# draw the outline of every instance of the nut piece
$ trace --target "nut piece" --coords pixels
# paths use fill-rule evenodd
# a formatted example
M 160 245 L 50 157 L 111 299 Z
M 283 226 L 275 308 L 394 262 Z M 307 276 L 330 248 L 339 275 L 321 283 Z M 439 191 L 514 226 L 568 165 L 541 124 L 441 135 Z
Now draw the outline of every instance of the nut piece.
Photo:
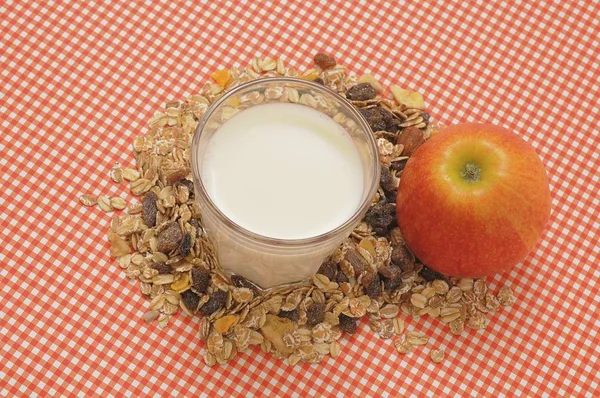
M 391 87 L 391 91 L 394 98 L 398 105 L 404 105 L 408 108 L 424 109 L 425 107 L 423 97 L 420 93 L 416 92 L 412 92 L 401 88 L 399 86 L 393 85 Z
M 323 70 L 331 69 L 332 68 L 336 66 L 336 62 L 334 58 L 326 54 L 322 53 L 319 53 L 315 55 L 313 59 L 315 64 Z
M 288 355 L 292 353 L 293 348 L 287 346 L 283 339 L 284 333 L 293 331 L 293 325 L 292 321 L 269 314 L 267 314 L 265 323 L 260 329 L 265 339 L 269 340 L 280 352 Z
M 414 127 L 408 127 L 403 130 L 398 136 L 396 140 L 396 145 L 403 145 L 404 148 L 401 154 L 403 156 L 411 156 L 415 150 L 425 142 L 423 135 L 423 131 L 418 128 Z

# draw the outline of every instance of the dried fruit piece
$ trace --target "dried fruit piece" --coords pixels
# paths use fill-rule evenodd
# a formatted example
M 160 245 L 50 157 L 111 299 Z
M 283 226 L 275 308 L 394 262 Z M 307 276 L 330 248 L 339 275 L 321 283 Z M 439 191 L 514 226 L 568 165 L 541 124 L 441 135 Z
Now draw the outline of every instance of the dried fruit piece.
M 180 255 L 185 257 L 186 256 L 190 253 L 191 245 L 191 235 L 187 232 L 183 237 L 179 246 L 179 253 Z
M 338 267 L 337 264 L 332 261 L 327 261 L 322 264 L 317 272 L 319 274 L 325 275 L 326 276 L 331 280 L 335 280 L 338 271 Z
M 399 105 L 404 105 L 408 108 L 424 109 L 425 107 L 423 97 L 420 93 L 416 92 L 412 92 L 401 88 L 398 86 L 394 85 L 390 88 L 394 98 Z
M 355 334 L 357 330 L 357 324 L 355 318 L 353 318 L 343 314 L 339 314 L 339 326 L 340 330 L 349 334 Z
M 189 289 L 185 291 L 181 293 L 180 292 L 181 299 L 186 308 L 191 312 L 194 313 L 197 311 L 200 300 L 200 297 L 196 294 L 190 290 Z
M 365 294 L 371 298 L 375 298 L 381 295 L 381 282 L 379 276 L 376 272 L 370 271 L 363 275 L 361 282 L 364 288 Z
M 299 319 L 299 314 L 297 309 L 293 309 L 295 310 L 285 311 L 279 311 L 277 315 L 277 316 L 282 318 L 286 318 L 292 321 L 297 322 Z
M 307 313 L 307 325 L 312 326 L 320 323 L 324 321 L 325 309 L 325 303 L 314 303 L 308 308 Z
M 152 268 L 157 270 L 159 274 L 170 274 L 172 271 L 172 267 L 164 262 L 159 262 L 161 263 L 156 263 L 152 265 Z
M 171 285 L 171 289 L 175 291 L 176 292 L 181 292 L 187 289 L 190 285 L 190 279 L 188 274 L 186 273 L 182 273 L 184 274 L 180 274 L 179 279 L 177 280 L 172 284 Z
M 216 83 L 224 87 L 230 79 L 229 69 L 222 69 L 213 73 L 211 76 Z
M 367 83 L 360 83 L 353 86 L 346 91 L 346 96 L 349 100 L 358 101 L 364 101 L 376 98 L 377 93 L 375 89 L 371 84 Z
M 210 272 L 202 268 L 196 267 L 197 268 L 192 268 L 191 272 L 192 286 L 195 291 L 200 294 L 205 294 L 207 291 L 210 284 L 211 278 Z
M 424 280 L 429 281 L 433 281 L 437 279 L 441 280 L 445 280 L 446 278 L 441 274 L 424 265 L 420 272 L 419 273 Z
M 390 111 L 388 111 L 380 107 L 375 107 L 373 108 L 360 108 L 359 111 L 367 121 L 373 132 L 381 131 L 385 130 L 386 131 L 395 132 L 398 130 L 398 126 L 399 122 Z
M 177 222 L 172 222 L 158 235 L 157 250 L 164 253 L 167 253 L 174 250 L 178 248 L 183 238 L 183 234 Z
M 415 263 L 415 257 L 408 249 L 404 244 L 400 244 L 396 246 L 392 249 L 391 259 L 392 263 L 399 267 L 403 271 L 413 270 Z
M 382 165 L 381 170 L 380 184 L 382 188 L 388 192 L 395 192 L 398 188 L 396 184 L 397 179 L 395 178 L 388 167 Z
M 323 70 L 331 69 L 332 68 L 336 66 L 336 62 L 334 58 L 324 53 L 319 53 L 315 55 L 313 59 L 315 64 L 316 65 Z
M 359 83 L 368 83 L 375 89 L 377 93 L 381 93 L 383 92 L 383 88 L 379 82 L 372 75 L 368 74 L 363 74 L 358 80 Z
M 220 290 L 216 290 L 209 299 L 200 309 L 200 313 L 203 315 L 209 315 L 219 310 L 225 306 L 227 299 L 227 293 Z
M 157 195 L 153 192 L 149 192 L 142 198 L 142 216 L 144 221 L 147 226 L 151 228 L 156 225 L 156 221 L 157 207 L 156 202 L 158 199 Z
M 355 276 L 362 274 L 368 265 L 363 257 L 354 250 L 349 250 L 346 254 L 345 260 L 349 262 L 352 267 L 354 271 Z
M 227 315 L 218 319 L 214 322 L 214 327 L 216 332 L 223 334 L 228 332 L 232 326 L 236 324 L 239 318 L 238 315 Z
M 418 128 L 414 127 L 407 127 L 397 136 L 396 143 L 398 145 L 403 145 L 404 148 L 401 154 L 403 156 L 411 156 L 416 149 L 422 145 L 425 141 L 423 135 L 423 131 Z
M 260 293 L 258 287 L 246 278 L 240 275 L 232 275 L 230 279 L 232 284 L 237 287 L 244 288 L 248 288 L 252 290 L 255 296 L 258 296 Z
M 387 230 L 392 224 L 395 220 L 396 204 L 394 203 L 380 203 L 375 205 L 370 208 L 365 216 L 365 220 L 373 229 L 377 233 L 384 236 L 387 234 Z

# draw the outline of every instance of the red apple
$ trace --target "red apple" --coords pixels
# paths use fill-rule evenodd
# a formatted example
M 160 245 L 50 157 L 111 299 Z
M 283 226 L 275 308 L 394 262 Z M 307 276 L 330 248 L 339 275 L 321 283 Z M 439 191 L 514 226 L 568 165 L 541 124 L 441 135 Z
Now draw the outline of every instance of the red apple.
M 549 218 L 551 200 L 545 168 L 533 148 L 511 131 L 489 124 L 468 123 L 445 128 L 417 149 L 408 161 L 402 174 L 397 197 L 397 216 L 400 229 L 408 247 L 425 265 L 445 275 L 461 277 L 481 277 L 507 270 L 525 258 L 537 242 Z

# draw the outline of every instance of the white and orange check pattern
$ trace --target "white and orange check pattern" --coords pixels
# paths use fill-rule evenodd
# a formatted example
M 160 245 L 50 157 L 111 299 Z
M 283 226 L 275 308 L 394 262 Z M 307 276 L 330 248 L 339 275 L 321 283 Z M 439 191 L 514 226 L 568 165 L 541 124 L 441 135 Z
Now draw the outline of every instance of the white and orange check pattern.
M 58 2 L 0 1 L 0 282 L 0 396 L 236 396 L 240 395 L 305 396 L 598 396 L 600 392 L 599 314 L 600 264 L 600 136 L 599 132 L 600 64 L 600 4 L 596 1 L 466 2 L 462 1 L 398 3 L 394 2 L 183 2 L 165 0 L 149 2 Z M 517 303 L 496 313 L 486 331 L 467 331 L 458 339 L 438 322 L 410 321 L 410 326 L 427 332 L 433 342 L 409 356 L 399 356 L 390 342 L 378 339 L 363 322 L 357 335 L 342 340 L 343 354 L 320 365 L 288 366 L 256 349 L 226 366 L 208 368 L 202 360 L 196 320 L 177 315 L 166 330 L 145 324 L 141 317 L 147 306 L 135 283 L 128 281 L 109 256 L 106 234 L 110 217 L 96 208 L 83 208 L 77 198 L 82 193 L 126 195 L 126 186 L 112 183 L 107 174 L 114 162 L 132 166 L 131 143 L 153 113 L 167 101 L 199 92 L 210 72 L 222 66 L 247 65 L 254 55 L 280 57 L 298 68 L 309 67 L 316 51 L 328 52 L 356 73 L 371 72 L 386 85 L 395 83 L 424 93 L 431 115 L 446 124 L 473 121 L 493 122 L 515 130 L 534 146 L 549 171 L 554 210 L 543 241 L 525 261 L 511 272 L 493 278 L 493 287 L 510 284 L 518 297 Z M 429 348 L 446 347 L 447 361 L 436 366 L 427 357 Z

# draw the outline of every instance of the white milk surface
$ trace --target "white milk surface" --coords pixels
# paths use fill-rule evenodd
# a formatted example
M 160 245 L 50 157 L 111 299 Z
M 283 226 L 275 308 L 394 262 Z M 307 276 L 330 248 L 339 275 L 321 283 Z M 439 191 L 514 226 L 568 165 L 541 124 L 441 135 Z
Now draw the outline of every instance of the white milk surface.
M 359 153 L 348 133 L 328 116 L 318 111 L 302 105 L 285 103 L 272 103 L 252 107 L 242 111 L 225 122 L 210 140 L 202 162 L 201 176 L 210 198 L 227 217 L 245 229 L 264 236 L 283 239 L 298 239 L 316 236 L 331 231 L 349 219 L 358 209 L 363 192 L 363 169 Z

